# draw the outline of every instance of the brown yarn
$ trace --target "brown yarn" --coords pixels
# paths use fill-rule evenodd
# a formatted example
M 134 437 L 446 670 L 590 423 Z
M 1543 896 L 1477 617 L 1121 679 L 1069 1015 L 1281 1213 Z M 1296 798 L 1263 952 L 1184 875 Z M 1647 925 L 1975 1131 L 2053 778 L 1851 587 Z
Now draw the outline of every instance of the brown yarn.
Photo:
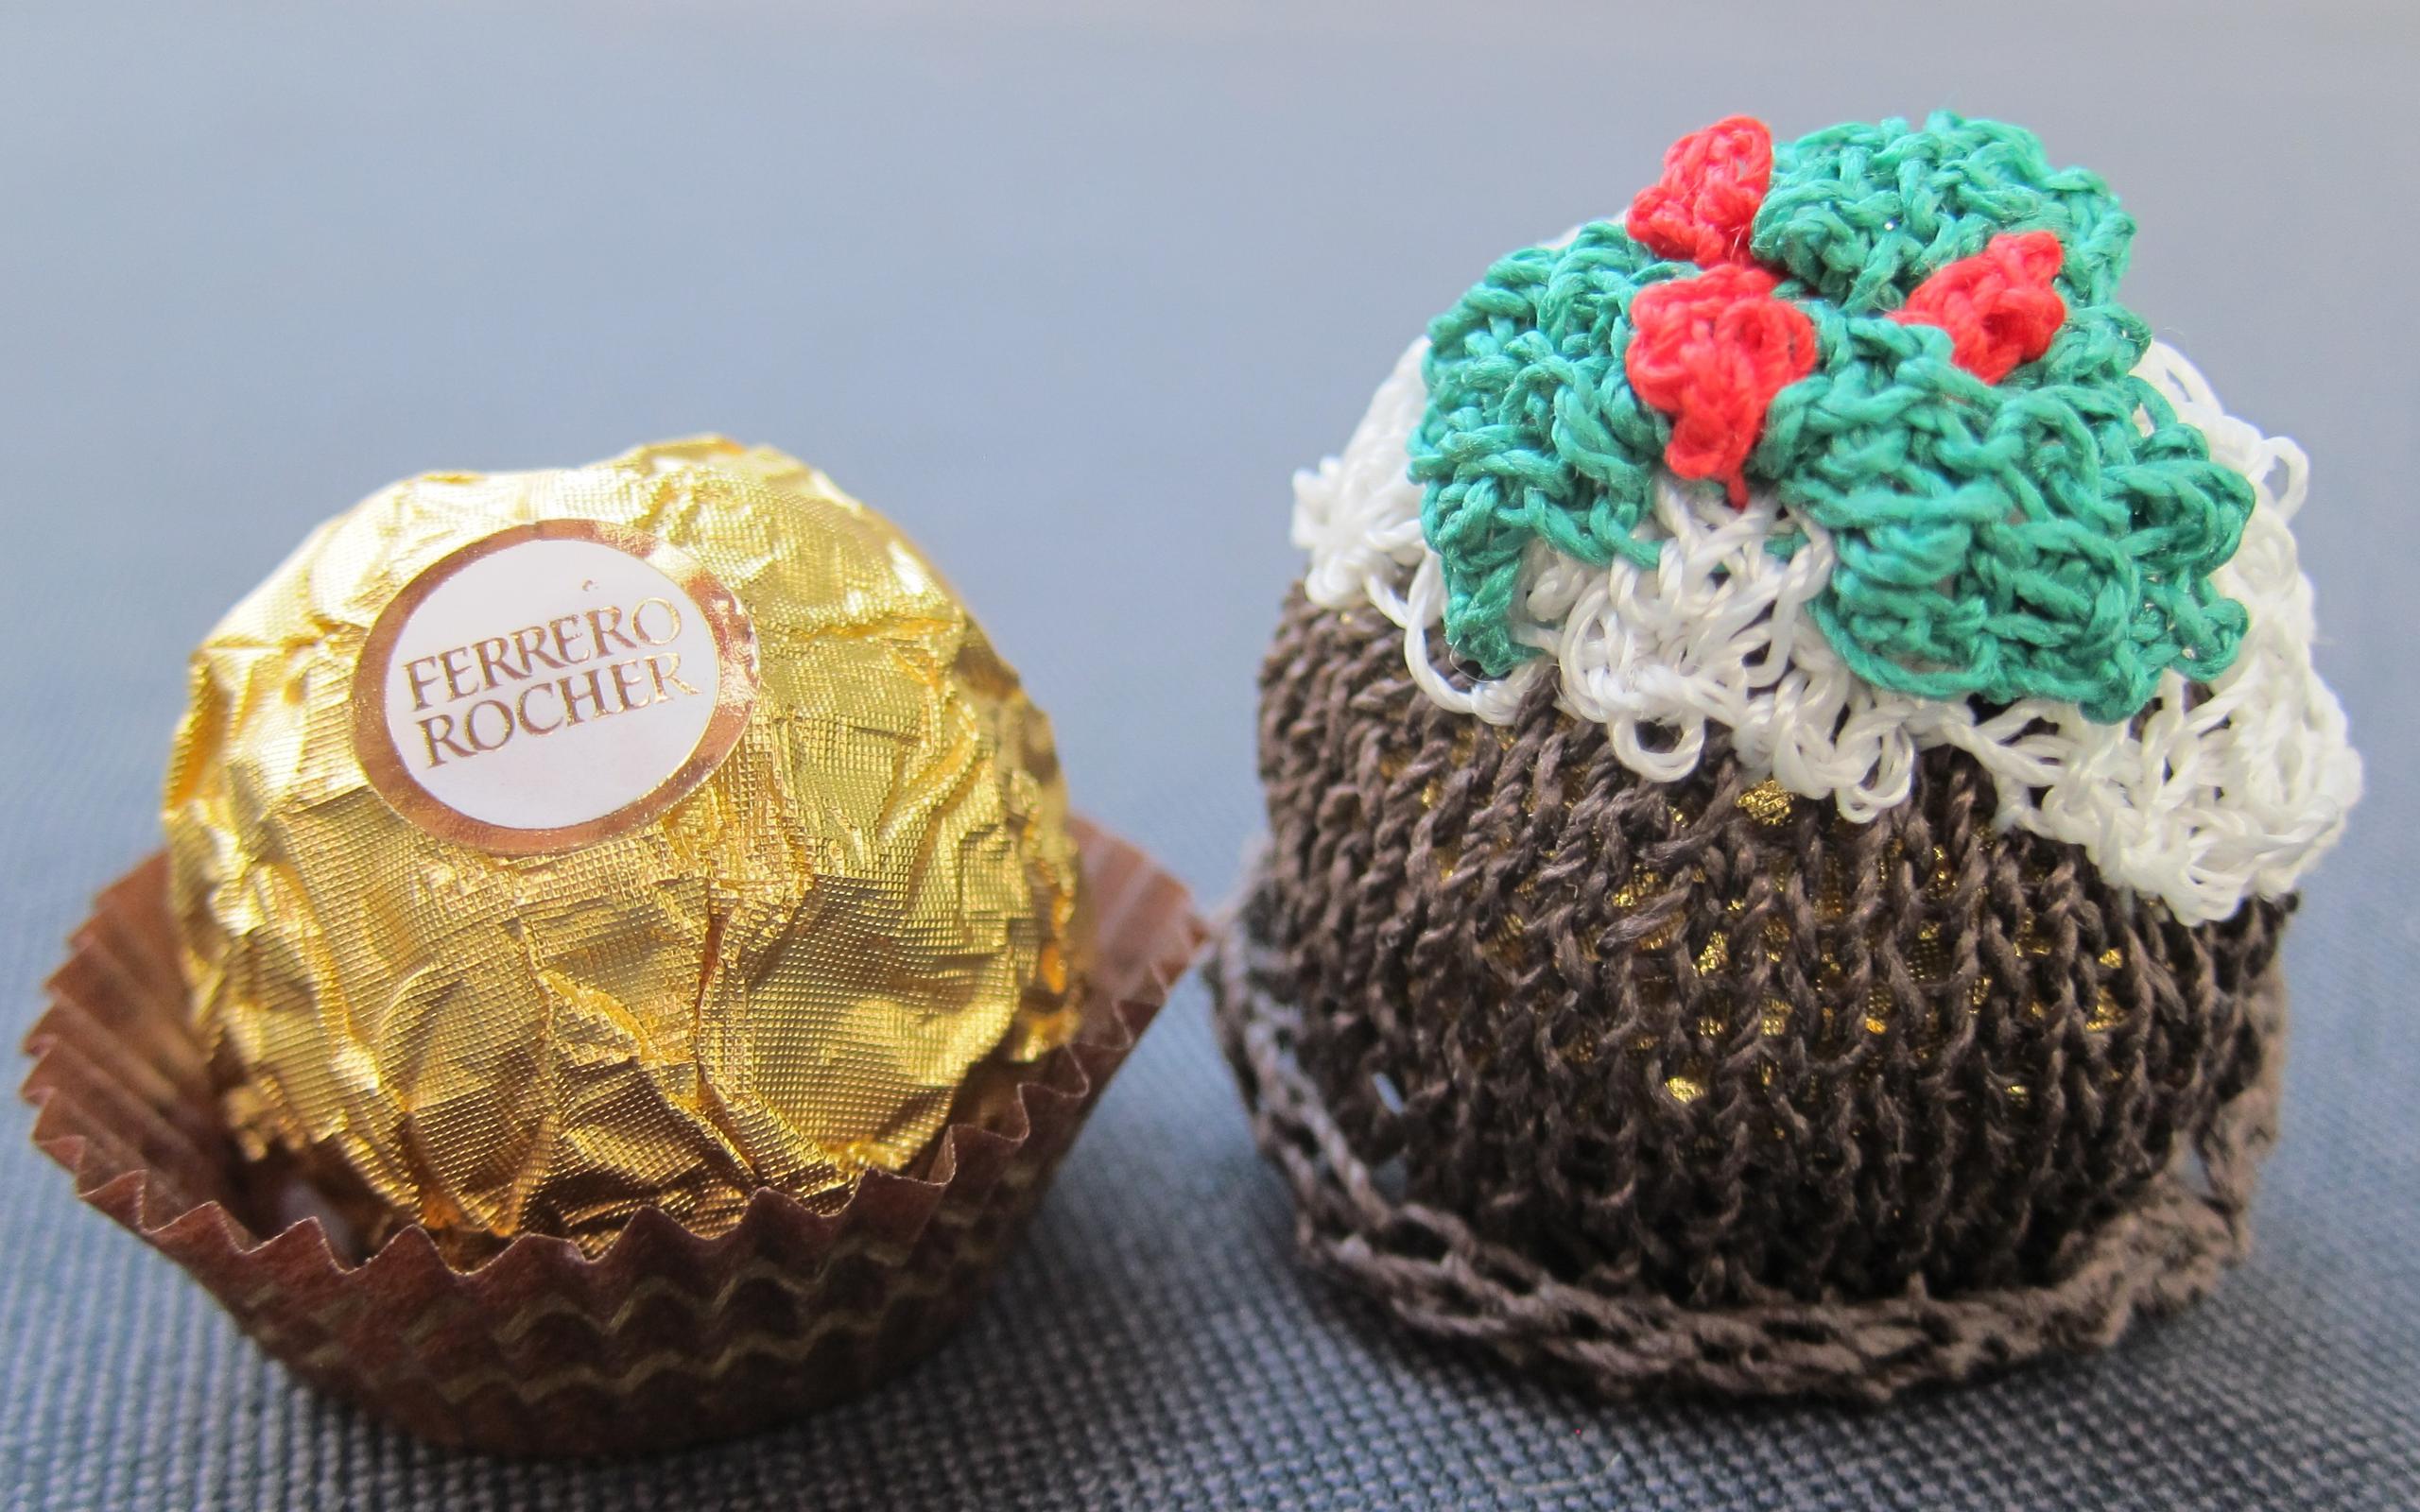
M 1545 689 L 1503 730 L 1435 708 L 1403 672 L 1401 633 L 1368 610 L 1318 610 L 1295 593 L 1263 672 L 1261 751 L 1272 835 L 1247 913 L 1213 970 L 1225 1037 L 1269 1146 L 1296 1186 L 1306 1246 L 1423 1327 L 1565 1363 L 1613 1389 L 1667 1378 L 1730 1390 L 1876 1393 L 2030 1353 L 2105 1342 L 2139 1305 L 2182 1303 L 2240 1250 L 2254 1166 L 2270 1135 L 2282 990 L 2269 972 L 2287 905 L 2256 901 L 2224 923 L 2191 928 L 2102 880 L 2077 848 L 1994 828 L 1991 781 L 1959 752 L 1927 753 L 1910 800 L 1863 827 L 1747 773 L 1717 745 L 1685 782 L 1644 782 L 1616 762 L 1600 730 L 1559 714 Z

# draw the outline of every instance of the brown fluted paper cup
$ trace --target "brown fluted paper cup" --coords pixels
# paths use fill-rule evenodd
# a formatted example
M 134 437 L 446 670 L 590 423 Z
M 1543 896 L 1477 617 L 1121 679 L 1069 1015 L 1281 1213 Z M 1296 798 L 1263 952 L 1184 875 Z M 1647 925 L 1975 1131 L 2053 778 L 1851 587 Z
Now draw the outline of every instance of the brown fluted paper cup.
M 736 1228 L 707 1240 L 649 1211 L 593 1260 L 563 1240 L 524 1235 L 476 1269 L 456 1269 L 417 1228 L 356 1261 L 320 1216 L 272 1217 L 302 1211 L 287 1174 L 241 1161 L 221 1125 L 202 1053 L 192 1037 L 165 902 L 165 859 L 154 856 L 104 892 L 48 986 L 49 1005 L 26 1040 L 35 1063 L 21 1091 L 39 1109 L 34 1143 L 73 1175 L 78 1195 L 182 1265 L 219 1300 L 262 1348 L 305 1380 L 430 1440 L 515 1454 L 595 1454 L 653 1451 L 751 1432 L 865 1389 L 931 1351 L 967 1313 L 1038 1201 L 1084 1117 L 1193 956 L 1203 934 L 1184 886 L 1130 844 L 1080 820 L 1074 826 L 1098 921 L 1095 988 L 1075 1040 L 1030 1065 L 981 1068 L 961 1092 L 947 1127 L 914 1175 L 871 1172 L 838 1212 L 820 1216 L 782 1193 L 760 1192 Z

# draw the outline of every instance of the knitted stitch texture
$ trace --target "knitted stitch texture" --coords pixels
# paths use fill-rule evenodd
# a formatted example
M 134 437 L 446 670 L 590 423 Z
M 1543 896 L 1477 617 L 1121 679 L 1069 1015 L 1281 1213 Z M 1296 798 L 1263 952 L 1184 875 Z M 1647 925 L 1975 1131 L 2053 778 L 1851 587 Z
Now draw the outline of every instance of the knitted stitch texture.
M 2140 711 L 2169 667 L 2206 679 L 2233 662 L 2247 618 L 2209 579 L 2236 550 L 2251 492 L 2133 371 L 2148 349 L 2148 329 L 2114 299 L 2133 227 L 2096 176 L 2050 166 L 2033 136 L 2016 127 L 1939 113 L 1916 129 L 1900 121 L 1838 127 L 1778 148 L 1746 243 L 1749 256 L 1784 277 L 1770 296 L 1813 326 L 1812 369 L 1797 366 L 1789 333 L 1769 314 L 1739 324 L 1791 360 L 1757 360 L 1726 377 L 1718 342 L 1701 342 L 1685 380 L 1664 362 L 1643 390 L 1632 354 L 1665 284 L 1716 277 L 1663 254 L 1682 250 L 1718 260 L 1720 276 L 1758 273 L 1731 260 L 1740 197 L 1754 186 L 1754 149 L 1736 120 L 1683 144 L 1631 219 L 1655 245 L 1607 220 L 1584 225 L 1566 245 L 1515 251 L 1432 325 L 1425 375 L 1430 404 L 1410 446 L 1410 475 L 1424 487 L 1423 531 L 1444 566 L 1446 638 L 1487 677 L 1500 677 L 1538 649 L 1518 633 L 1519 577 L 1533 541 L 1589 564 L 1654 565 L 1663 546 L 1646 524 L 1660 463 L 1685 476 L 1721 477 L 1740 503 L 1750 483 L 1768 484 L 1791 514 L 1832 533 L 1839 561 L 1807 611 L 1848 665 L 1877 687 L 1936 698 L 2058 699 L 2109 723 Z M 2056 273 L 2044 284 L 2043 233 L 2058 243 Z M 2048 302 L 2053 296 L 2064 318 L 2039 346 Z M 1911 304 L 1929 278 L 1981 258 Z
M 2113 1234 L 2137 1272 L 2206 1269 L 2219 1232 L 2158 1252 L 2135 1248 L 2142 1213 L 2178 1199 L 2167 1174 L 2266 1074 L 2273 1030 L 2255 1004 L 2290 902 L 2253 902 L 2225 922 L 2190 927 L 2100 878 L 2075 847 L 1991 826 L 1990 779 L 1959 751 L 1924 756 L 1909 801 L 1862 825 L 1757 779 L 1717 746 L 1678 783 L 1643 782 L 1614 755 L 1601 730 L 1559 713 L 1545 687 L 1500 730 L 1434 706 L 1405 672 L 1401 636 L 1366 609 L 1332 613 L 1295 596 L 1264 667 L 1260 758 L 1272 830 L 1248 946 L 1267 957 L 1262 997 L 1288 1005 L 1284 1056 L 1302 1078 L 1293 1111 L 1324 1121 L 1360 1173 L 1359 1211 L 1436 1212 L 1483 1252 L 1595 1298 L 1626 1297 L 1660 1315 L 1919 1301 L 2030 1293 L 2053 1298 L 2032 1346 L 2075 1347 L 2121 1324 L 2146 1277 L 2110 1312 Z M 1836 1347 L 1828 1381 L 1785 1373 L 1782 1389 L 1874 1389 Z M 1268 1046 L 1244 1057 L 1233 992 L 1222 1008 L 1252 1094 L 1265 1092 Z M 1441 1317 L 1473 1334 L 1520 1332 L 1519 1319 Z M 1877 1376 L 1884 1388 L 1925 1375 L 1903 1361 Z M 1934 1337 L 1942 1360 L 1993 1361 Z M 1434 1251 L 1393 1256 L 1433 1279 Z M 2239 1202 L 2248 1169 L 2228 1171 L 2226 1205 Z M 2089 1306 L 2062 1290 L 2087 1274 Z
M 1920 1286 L 1871 1299 L 1766 1297 L 1729 1306 L 1699 1309 L 1608 1278 L 1561 1275 L 1518 1248 L 1486 1237 L 1449 1210 L 1406 1198 L 1392 1159 L 1364 1159 L 1296 1057 L 1302 1024 L 1291 963 L 1268 944 L 1273 909 L 1264 872 L 1203 968 L 1220 1043 L 1243 1091 L 1257 1143 L 1295 1194 L 1297 1244 L 1308 1263 L 1365 1293 L 1406 1325 L 1619 1400 L 1673 1388 L 1745 1396 L 1816 1394 L 1879 1401 L 1910 1387 L 1958 1381 L 2048 1355 L 2109 1347 L 2138 1315 L 2173 1312 L 2204 1297 L 2249 1246 L 2248 1215 L 2261 1161 L 2275 1139 L 2280 1056 L 2267 1053 L 2260 1079 L 2222 1105 L 2192 1149 L 2082 1247 L 2074 1267 L 2055 1282 L 1938 1296 Z M 2255 1034 L 2273 1044 L 2283 1023 L 2286 992 L 2274 965 L 2249 993 Z

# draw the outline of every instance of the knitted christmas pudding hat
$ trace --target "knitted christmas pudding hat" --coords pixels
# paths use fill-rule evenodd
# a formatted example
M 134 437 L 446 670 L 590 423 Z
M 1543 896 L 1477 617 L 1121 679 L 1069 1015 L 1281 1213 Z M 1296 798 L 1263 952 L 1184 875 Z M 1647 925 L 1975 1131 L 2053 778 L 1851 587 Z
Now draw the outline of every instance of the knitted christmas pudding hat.
M 1415 1324 L 1625 1391 L 1651 1384 L 1866 1395 L 2113 1338 L 2137 1309 L 2189 1301 L 2241 1250 L 2254 1166 L 2272 1134 L 2283 999 L 2274 949 L 2299 877 L 2338 836 L 2361 782 L 2338 703 L 2311 669 L 2311 600 L 2287 524 L 2307 491 L 2303 453 L 2225 414 L 2200 375 L 2116 299 L 2133 225 L 2094 174 L 2052 167 L 2026 130 L 1939 113 L 1925 124 L 1841 125 L 1776 148 L 1761 122 L 1737 117 L 1682 140 L 1626 215 L 1504 257 L 1403 356 L 1341 455 L 1298 479 L 1294 536 L 1311 558 L 1263 671 L 1261 753 L 1272 839 L 1213 971 L 1222 1029 L 1264 1143 L 1295 1187 L 1305 1250 Z

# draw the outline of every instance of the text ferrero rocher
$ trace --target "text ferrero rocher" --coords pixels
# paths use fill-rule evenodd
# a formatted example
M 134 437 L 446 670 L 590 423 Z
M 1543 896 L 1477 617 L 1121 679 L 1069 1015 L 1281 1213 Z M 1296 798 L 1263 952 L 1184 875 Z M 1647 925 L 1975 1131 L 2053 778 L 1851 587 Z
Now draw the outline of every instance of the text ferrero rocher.
M 680 653 L 666 650 L 682 630 L 682 612 L 668 598 L 655 595 L 625 608 L 608 605 L 411 659 L 404 664 L 426 765 L 433 768 L 450 758 L 466 760 L 501 747 L 518 733 L 540 737 L 586 722 L 703 694 L 682 678 Z
M 590 468 L 514 474 L 423 476 L 385 490 L 321 528 L 199 647 L 164 800 L 183 961 L 233 1131 L 250 1154 L 285 1150 L 377 1230 L 417 1222 L 458 1255 L 527 1231 L 563 1236 L 594 1253 L 648 1206 L 704 1234 L 728 1227 L 765 1186 L 836 1209 L 868 1168 L 906 1168 L 932 1141 L 970 1069 L 990 1058 L 1033 1058 L 1068 1037 L 1081 1011 L 1079 871 L 1047 724 L 942 578 L 890 524 L 790 457 L 714 439 L 646 447 Z

